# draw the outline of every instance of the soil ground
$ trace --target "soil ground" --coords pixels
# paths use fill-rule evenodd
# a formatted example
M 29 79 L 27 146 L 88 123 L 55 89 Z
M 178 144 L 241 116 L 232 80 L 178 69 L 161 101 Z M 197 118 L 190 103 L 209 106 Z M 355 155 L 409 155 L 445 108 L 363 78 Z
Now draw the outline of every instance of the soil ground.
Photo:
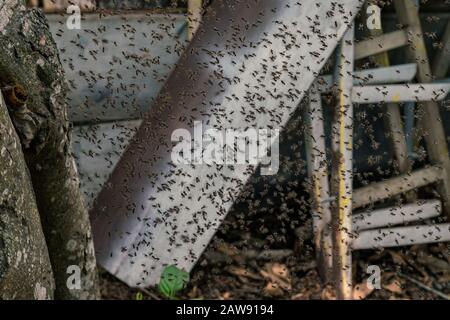
M 188 286 L 179 297 L 183 299 L 293 299 L 297 300 L 312 299 L 335 299 L 331 285 L 323 284 L 317 272 L 313 249 L 310 239 L 301 242 L 297 241 L 291 248 L 278 251 L 284 254 L 293 252 L 289 255 L 268 261 L 264 259 L 243 259 L 244 254 L 256 248 L 241 249 L 242 245 L 225 242 L 218 234 L 191 274 L 191 280 Z M 355 253 L 353 260 L 355 290 L 354 295 L 356 299 L 443 299 L 442 294 L 450 295 L 450 244 L 434 244 L 382 250 L 369 250 Z M 135 299 L 138 290 L 130 288 L 106 272 L 101 272 L 101 290 L 103 299 Z M 366 271 L 367 265 L 378 265 L 381 270 L 381 289 L 370 290 L 365 284 L 369 275 Z M 144 299 L 165 299 L 159 293 L 157 288 L 149 288 L 143 292 Z

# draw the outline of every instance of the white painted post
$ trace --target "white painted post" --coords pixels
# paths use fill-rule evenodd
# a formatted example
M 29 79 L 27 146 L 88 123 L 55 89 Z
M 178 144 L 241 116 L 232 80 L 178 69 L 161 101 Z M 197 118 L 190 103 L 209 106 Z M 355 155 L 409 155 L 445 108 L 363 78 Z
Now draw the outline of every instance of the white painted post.
M 352 24 L 349 28 L 341 41 L 340 49 L 338 57 L 338 82 L 337 80 L 339 99 L 338 110 L 336 110 L 335 119 L 333 126 L 333 141 L 337 142 L 334 159 L 333 168 L 333 194 L 334 190 L 338 196 L 337 200 L 333 206 L 333 231 L 334 235 L 333 262 L 333 267 L 335 271 L 335 286 L 337 290 L 337 295 L 339 299 L 352 299 L 352 293 L 351 248 L 352 216 L 352 195 L 353 167 L 352 163 L 353 157 L 353 107 L 352 100 L 354 49 L 354 28 Z

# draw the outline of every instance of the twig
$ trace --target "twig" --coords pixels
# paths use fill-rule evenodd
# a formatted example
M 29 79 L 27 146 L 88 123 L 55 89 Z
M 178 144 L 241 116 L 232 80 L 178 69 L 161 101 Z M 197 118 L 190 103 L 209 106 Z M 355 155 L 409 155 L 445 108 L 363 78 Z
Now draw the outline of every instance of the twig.
M 251 250 L 236 250 L 232 252 L 230 251 L 226 252 L 222 250 L 218 251 L 214 251 L 205 253 L 206 258 L 214 263 L 227 262 L 232 262 L 233 260 L 241 264 L 242 264 L 247 260 L 274 260 L 278 261 L 286 258 L 293 255 L 293 251 L 288 249 L 279 249 L 275 250 L 265 250 L 261 251 Z
M 138 288 L 138 290 L 144 293 L 148 296 L 155 300 L 162 300 L 159 297 L 148 290 L 144 288 Z
M 415 284 L 421 288 L 426 290 L 446 300 L 450 300 L 450 296 L 426 285 L 413 278 L 410 277 L 402 273 L 398 273 L 398 275 L 410 281 Z

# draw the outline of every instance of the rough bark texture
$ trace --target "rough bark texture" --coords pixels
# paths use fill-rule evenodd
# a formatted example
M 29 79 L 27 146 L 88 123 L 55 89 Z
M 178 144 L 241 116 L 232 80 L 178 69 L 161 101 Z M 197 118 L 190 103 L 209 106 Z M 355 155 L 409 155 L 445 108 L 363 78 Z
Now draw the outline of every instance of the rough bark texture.
M 53 276 L 44 236 L 42 230 L 38 211 L 31 183 L 19 140 L 8 114 L 6 106 L 0 92 L 0 299 L 47 299 L 53 297 L 54 287 Z
M 28 99 L 25 105 L 15 105 L 14 101 L 7 101 L 8 108 L 15 127 L 19 135 L 30 172 L 55 277 L 56 285 L 55 297 L 59 299 L 94 299 L 98 297 L 96 263 L 88 214 L 79 187 L 78 177 L 71 150 L 69 135 L 69 125 L 66 113 L 67 106 L 66 99 L 67 88 L 56 45 L 51 36 L 47 22 L 41 11 L 37 9 L 27 10 L 20 0 L 5 0 L 0 3 L 0 82 L 3 87 L 20 85 L 25 89 Z M 77 265 L 81 270 L 81 289 L 69 289 L 66 284 L 68 279 L 67 267 Z

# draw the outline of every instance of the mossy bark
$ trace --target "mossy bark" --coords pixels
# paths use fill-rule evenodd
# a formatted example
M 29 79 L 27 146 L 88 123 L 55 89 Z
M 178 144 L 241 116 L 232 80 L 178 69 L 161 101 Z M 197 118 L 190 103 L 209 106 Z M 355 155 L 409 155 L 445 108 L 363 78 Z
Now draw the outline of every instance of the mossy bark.
M 0 86 L 22 86 L 28 96 L 25 105 L 15 105 L 13 101 L 7 103 L 14 126 L 19 135 L 27 164 L 30 172 L 50 256 L 56 283 L 55 298 L 60 299 L 98 299 L 97 271 L 88 212 L 79 189 L 79 182 L 71 148 L 66 97 L 67 88 L 56 45 L 52 37 L 45 17 L 39 9 L 26 9 L 22 0 L 4 0 L 0 10 Z M 67 273 L 70 266 L 78 266 L 81 271 L 81 289 L 69 289 L 66 284 L 69 276 Z
M 18 137 L 10 119 L 1 94 L 0 95 L 0 299 L 46 299 L 53 298 L 54 286 L 53 275 L 43 232 L 41 226 L 39 215 L 28 171 Z

